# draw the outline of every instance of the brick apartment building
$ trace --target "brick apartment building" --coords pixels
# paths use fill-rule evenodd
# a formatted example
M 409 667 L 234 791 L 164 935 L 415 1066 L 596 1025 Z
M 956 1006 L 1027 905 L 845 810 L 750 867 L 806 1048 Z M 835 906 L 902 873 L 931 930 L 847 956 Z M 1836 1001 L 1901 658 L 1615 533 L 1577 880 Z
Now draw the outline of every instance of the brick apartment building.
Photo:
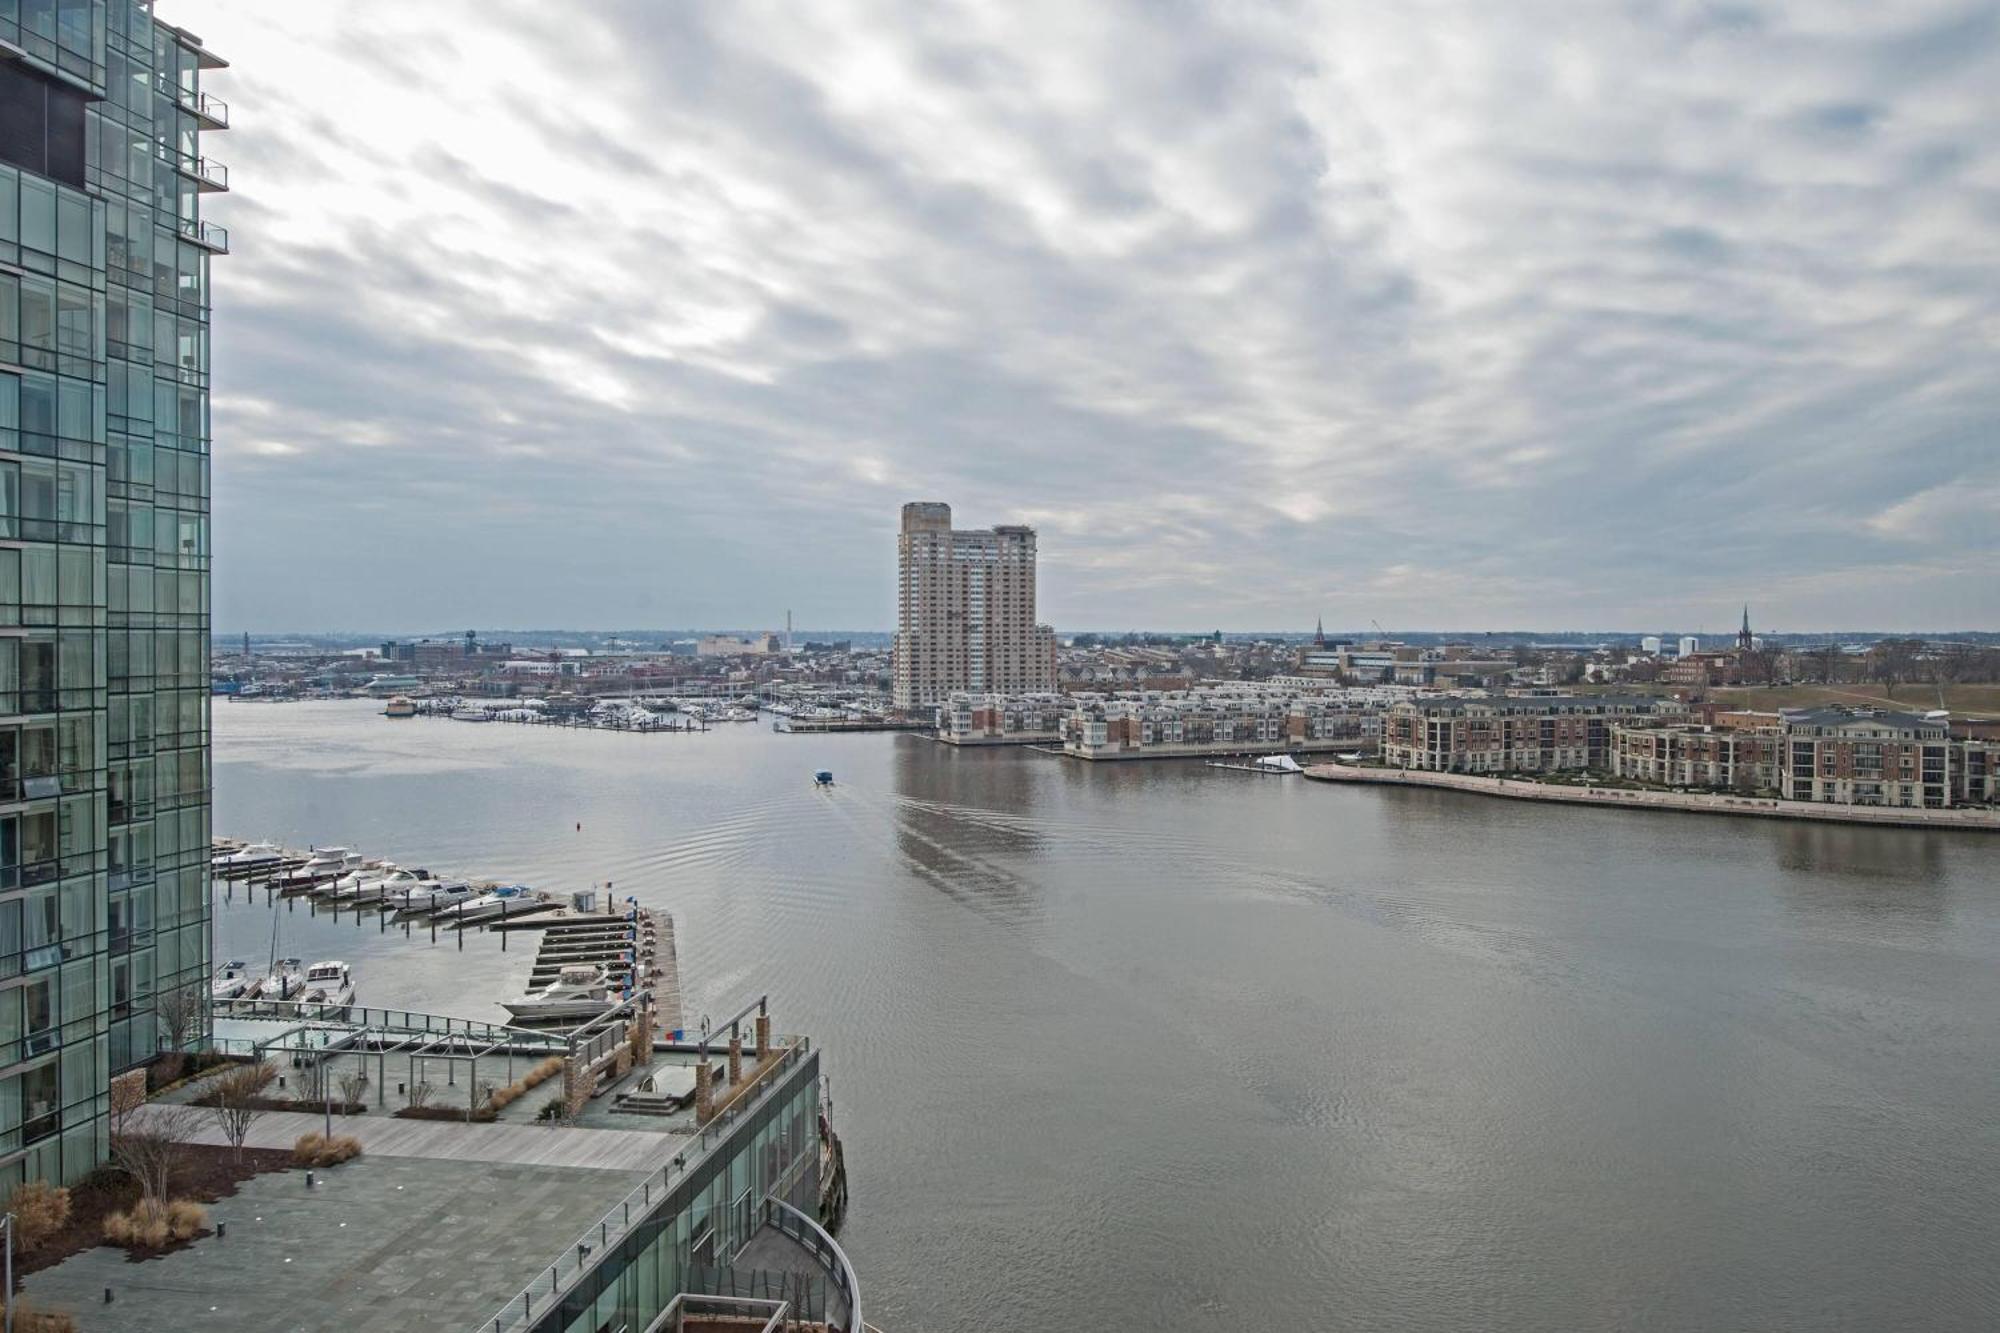
M 1611 775 L 1664 785 L 1753 792 L 1776 791 L 1784 751 L 1783 739 L 1776 727 L 1748 728 L 1646 721 L 1613 725 L 1608 767 Z
M 1609 768 L 1612 726 L 1622 721 L 1649 718 L 1682 719 L 1686 715 L 1680 702 L 1639 696 L 1543 696 L 1539 697 L 1461 697 L 1413 700 L 1392 705 L 1383 719 L 1382 759 L 1391 766 L 1453 772 L 1486 773 Z
M 1829 707 L 1787 711 L 1784 715 L 1785 762 L 1780 777 L 1780 792 L 1788 799 L 1851 804 L 1911 807 L 1944 807 L 1952 804 L 1951 750 L 1948 721 L 1942 717 L 1867 708 Z

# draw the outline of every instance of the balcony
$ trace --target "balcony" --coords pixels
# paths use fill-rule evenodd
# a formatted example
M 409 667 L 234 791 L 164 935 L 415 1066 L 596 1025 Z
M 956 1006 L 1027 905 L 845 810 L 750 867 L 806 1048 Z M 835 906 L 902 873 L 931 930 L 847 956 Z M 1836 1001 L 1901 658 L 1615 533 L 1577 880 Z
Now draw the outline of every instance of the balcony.
M 178 223 L 178 230 L 182 237 L 217 254 L 229 254 L 229 234 L 226 228 L 198 219 L 181 219 Z
M 229 126 L 229 107 L 227 103 L 204 92 L 190 92 L 176 87 L 174 95 L 178 105 L 196 118 L 207 130 L 226 130 Z
M 227 166 L 207 158 L 182 154 L 164 144 L 155 143 L 156 156 L 181 174 L 195 181 L 198 191 L 204 193 L 226 192 L 229 188 Z

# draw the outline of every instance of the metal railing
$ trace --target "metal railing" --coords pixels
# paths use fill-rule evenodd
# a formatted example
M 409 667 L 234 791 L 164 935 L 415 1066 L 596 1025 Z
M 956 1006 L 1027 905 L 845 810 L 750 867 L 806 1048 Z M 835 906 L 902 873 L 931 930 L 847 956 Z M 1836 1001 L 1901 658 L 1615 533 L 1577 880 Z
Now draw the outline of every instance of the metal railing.
M 168 145 L 155 142 L 156 156 L 163 162 L 196 181 L 199 188 L 205 192 L 223 192 L 229 190 L 227 166 L 206 157 L 180 153 Z
M 814 1220 L 790 1204 L 774 1197 L 767 1197 L 763 1204 L 763 1220 L 809 1252 L 844 1298 L 847 1309 L 845 1322 L 839 1326 L 846 1333 L 858 1333 L 864 1326 L 857 1277 L 848 1258 L 831 1236 Z
M 652 1194 L 658 1190 L 664 1197 L 676 1175 L 686 1173 L 702 1157 L 725 1126 L 724 1118 L 719 1116 L 701 1129 L 696 1139 L 664 1165 L 650 1172 L 644 1181 L 573 1242 L 535 1281 L 522 1289 L 491 1318 L 476 1326 L 486 1333 L 503 1333 L 531 1326 L 538 1311 L 545 1312 L 590 1271 L 601 1254 L 630 1231 L 636 1221 L 643 1221 L 654 1205 Z M 754 1094 L 728 1118 L 730 1122 L 761 1104 L 783 1080 L 775 1077 L 764 1079 Z M 782 1069 L 804 1056 L 804 1045 L 788 1047 L 776 1057 Z
M 227 228 L 199 219 L 180 219 L 177 225 L 180 235 L 192 242 L 216 253 L 227 254 L 230 248 L 229 233 Z
M 498 1041 L 549 1049 L 552 1053 L 566 1051 L 569 1044 L 562 1033 L 418 1012 L 294 1000 L 238 999 L 212 999 L 210 1008 L 214 1017 L 284 1019 L 298 1025 L 317 1023 L 358 1030 L 375 1029 L 393 1033 L 455 1036 L 486 1042 Z M 278 1039 L 241 1039 L 233 1042 L 251 1052 Z

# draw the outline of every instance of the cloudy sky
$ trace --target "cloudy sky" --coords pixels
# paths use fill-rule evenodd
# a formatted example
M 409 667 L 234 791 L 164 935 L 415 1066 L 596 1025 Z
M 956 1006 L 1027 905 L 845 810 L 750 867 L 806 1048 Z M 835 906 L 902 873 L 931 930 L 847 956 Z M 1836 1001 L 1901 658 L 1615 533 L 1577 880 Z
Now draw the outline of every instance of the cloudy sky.
M 1400 0 L 1396 3 L 877 3 L 161 0 L 159 9 L 235 62 L 207 85 L 233 105 L 235 127 L 209 144 L 236 186 L 210 209 L 235 240 L 215 283 L 217 628 L 709 625 L 889 626 L 896 508 L 912 497 L 949 500 L 964 527 L 1027 521 L 1040 529 L 1042 613 L 1060 627 L 1509 627 L 1728 627 L 1746 599 L 1762 627 L 1995 627 L 2000 604 L 2000 5 L 1952 0 Z

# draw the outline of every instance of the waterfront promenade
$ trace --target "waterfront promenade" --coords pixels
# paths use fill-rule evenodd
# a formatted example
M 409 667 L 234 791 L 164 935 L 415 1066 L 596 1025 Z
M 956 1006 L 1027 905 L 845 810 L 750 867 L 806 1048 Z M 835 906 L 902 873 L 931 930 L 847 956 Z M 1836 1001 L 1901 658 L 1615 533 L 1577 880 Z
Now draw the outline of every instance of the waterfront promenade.
M 1746 795 L 1632 790 L 1586 785 L 1571 785 L 1414 769 L 1367 768 L 1334 763 L 1306 766 L 1305 776 L 1321 781 L 1431 787 L 1520 800 L 1896 827 L 1918 827 L 2000 832 L 2000 811 L 1985 809 L 1923 809 L 1817 804 Z

